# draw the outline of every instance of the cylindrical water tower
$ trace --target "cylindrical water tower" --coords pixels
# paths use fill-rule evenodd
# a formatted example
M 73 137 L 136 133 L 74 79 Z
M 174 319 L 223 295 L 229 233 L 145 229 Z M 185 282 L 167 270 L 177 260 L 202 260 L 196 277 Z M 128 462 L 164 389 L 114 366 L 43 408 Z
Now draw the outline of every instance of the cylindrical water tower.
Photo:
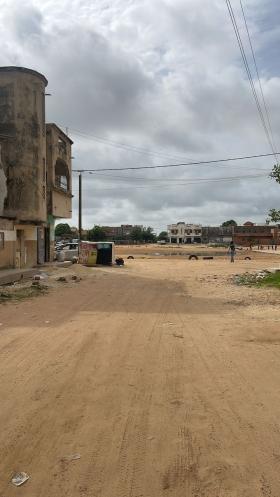
M 33 70 L 25 68 L 13 67 L 0 67 L 0 133 L 2 166 L 6 183 L 6 196 L 4 200 L 3 211 L 0 216 L 23 222 L 46 222 L 46 137 L 45 114 L 45 88 L 48 82 L 43 75 Z

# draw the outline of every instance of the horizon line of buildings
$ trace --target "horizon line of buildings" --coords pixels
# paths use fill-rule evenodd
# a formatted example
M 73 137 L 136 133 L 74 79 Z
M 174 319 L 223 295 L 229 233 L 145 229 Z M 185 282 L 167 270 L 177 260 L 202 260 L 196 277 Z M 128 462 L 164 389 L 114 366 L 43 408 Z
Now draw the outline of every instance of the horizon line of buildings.
M 180 222 L 173 224 L 167 226 L 167 241 L 171 244 L 224 244 L 228 244 L 233 240 L 236 244 L 245 246 L 256 245 L 276 245 L 280 244 L 280 225 L 275 225 L 259 224 L 248 221 L 242 225 L 218 226 L 203 226 L 199 224 Z M 100 225 L 106 234 L 106 239 L 110 241 L 131 241 L 131 233 L 134 228 L 143 228 L 143 225 L 123 224 L 119 226 L 106 226 Z M 72 234 L 78 237 L 78 228 L 72 227 Z M 87 236 L 89 230 L 83 230 L 83 235 Z
M 187 224 L 184 222 L 180 222 L 173 224 L 167 226 L 169 243 L 184 244 L 201 243 L 206 244 L 210 243 L 217 244 L 227 244 L 233 241 L 237 244 L 245 246 L 258 245 L 276 245 L 280 244 L 280 229 L 279 225 L 257 224 L 247 220 L 243 225 L 237 226 L 233 225 L 227 226 L 208 226 L 204 227 L 200 224 Z
M 124 240 L 129 239 L 134 229 L 137 228 L 143 229 L 145 227 L 142 225 L 121 224 L 120 226 L 107 226 L 99 225 L 106 234 L 106 240 L 110 241 L 119 240 Z M 70 227 L 72 234 L 66 235 L 66 239 L 70 236 L 77 238 L 79 237 L 79 231 L 77 227 Z M 82 237 L 88 236 L 88 234 L 91 228 L 87 229 L 82 229 Z

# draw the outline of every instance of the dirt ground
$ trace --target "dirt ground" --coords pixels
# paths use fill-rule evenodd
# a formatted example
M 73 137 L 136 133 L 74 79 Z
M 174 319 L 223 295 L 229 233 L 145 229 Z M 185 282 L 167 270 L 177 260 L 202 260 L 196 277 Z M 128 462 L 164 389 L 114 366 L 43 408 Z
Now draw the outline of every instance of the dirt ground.
M 235 264 L 230 264 L 227 258 L 216 258 L 211 261 L 191 261 L 169 257 L 127 260 L 124 268 L 84 268 L 76 265 L 58 272 L 68 277 L 74 272 L 83 277 L 80 283 L 60 283 L 52 287 L 47 295 L 17 303 L 0 305 L 0 448 L 0 497 L 181 497 L 280 497 L 280 324 L 279 291 L 235 286 L 231 280 L 231 275 L 280 265 L 278 256 L 255 254 L 252 261 L 246 261 L 241 256 Z M 18 489 L 11 484 L 11 476 L 20 470 L 30 474 L 30 480 Z

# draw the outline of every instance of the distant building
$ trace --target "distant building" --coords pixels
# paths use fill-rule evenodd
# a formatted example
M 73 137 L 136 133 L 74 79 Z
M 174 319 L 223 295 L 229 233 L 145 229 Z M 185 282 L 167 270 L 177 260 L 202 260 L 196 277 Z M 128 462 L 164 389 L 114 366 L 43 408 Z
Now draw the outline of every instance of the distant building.
M 128 225 L 114 226 L 102 226 L 102 228 L 106 233 L 106 239 L 114 241 L 115 240 L 129 240 L 133 231 L 135 228 L 139 228 L 143 229 L 143 225 L 130 225 L 126 224 Z
M 170 243 L 183 244 L 202 243 L 202 226 L 197 224 L 187 224 L 184 222 L 177 222 L 179 223 L 168 225 L 167 228 L 169 241 Z
M 71 141 L 55 124 L 45 125 L 45 89 L 48 83 L 46 77 L 30 68 L 13 67 L 0 67 L 0 268 L 22 268 L 35 266 L 51 259 L 52 253 L 54 219 L 58 218 L 71 217 Z
M 230 243 L 230 242 L 233 238 L 234 226 L 220 226 L 216 227 L 208 226 L 206 227 L 202 227 L 202 242 L 206 244 L 210 243 L 217 244 L 222 243 L 220 244 L 225 244 Z
M 268 225 L 260 225 L 254 224 L 250 222 L 246 222 L 243 226 L 234 227 L 234 233 L 233 238 L 234 242 L 238 245 L 246 246 L 263 245 L 278 245 L 280 242 L 280 230 L 278 226 Z
M 236 245 L 246 246 L 263 245 L 276 245 L 280 243 L 280 230 L 278 226 L 258 225 L 249 221 L 240 226 L 225 226 L 213 227 L 211 226 L 202 228 L 202 242 L 208 244 L 206 243 L 220 244 L 218 243 L 229 244 L 232 239 Z

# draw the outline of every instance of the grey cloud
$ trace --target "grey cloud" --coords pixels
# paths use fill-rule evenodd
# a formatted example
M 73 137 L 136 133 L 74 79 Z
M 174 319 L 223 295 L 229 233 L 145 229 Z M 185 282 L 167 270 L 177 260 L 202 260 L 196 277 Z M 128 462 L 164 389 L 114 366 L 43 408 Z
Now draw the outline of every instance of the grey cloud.
M 27 39 L 33 37 L 41 37 L 43 34 L 43 30 L 42 25 L 43 21 L 43 17 L 39 9 L 37 9 L 33 4 L 27 5 L 23 5 L 18 3 L 11 6 L 11 9 L 7 17 L 8 23 L 12 29 L 15 35 L 19 40 L 19 42 L 26 42 Z
M 270 151 L 255 108 L 225 5 L 217 0 L 208 5 L 204 0 L 119 0 L 112 3 L 62 0 L 58 5 L 54 0 L 48 0 L 20 3 L 14 0 L 14 8 L 10 10 L 8 0 L 0 0 L 0 20 L 2 24 L 0 63 L 25 65 L 41 71 L 47 76 L 52 97 L 47 100 L 47 116 L 50 121 L 95 135 L 105 137 L 104 141 L 74 134 L 73 167 L 96 168 L 161 164 L 192 159 L 196 160 Z M 225 217 L 237 217 L 242 221 L 252 216 L 257 222 L 265 219 L 267 209 L 279 206 L 279 185 L 266 179 L 201 184 L 175 188 L 166 188 L 157 183 L 158 188 L 150 188 L 152 178 L 197 178 L 242 175 L 256 168 L 272 167 L 273 159 L 235 163 L 227 168 L 197 167 L 120 173 L 130 177 L 143 177 L 149 180 L 147 188 L 138 188 L 143 182 L 136 179 L 131 181 L 84 176 L 84 225 L 144 222 L 164 229 L 166 223 L 182 219 L 210 224 L 223 221 Z M 279 7 L 275 0 L 264 3 L 260 0 L 249 0 L 248 15 L 262 76 L 263 87 L 271 113 L 271 121 L 277 138 L 280 122 L 280 104 L 279 99 L 280 81 L 275 48 L 279 39 L 278 27 L 275 21 Z M 148 151 L 159 151 L 158 155 L 141 154 L 121 147 L 112 146 L 109 140 L 130 144 Z M 73 203 L 73 223 L 77 223 L 77 197 Z M 77 195 L 77 179 L 74 173 L 74 194 Z

